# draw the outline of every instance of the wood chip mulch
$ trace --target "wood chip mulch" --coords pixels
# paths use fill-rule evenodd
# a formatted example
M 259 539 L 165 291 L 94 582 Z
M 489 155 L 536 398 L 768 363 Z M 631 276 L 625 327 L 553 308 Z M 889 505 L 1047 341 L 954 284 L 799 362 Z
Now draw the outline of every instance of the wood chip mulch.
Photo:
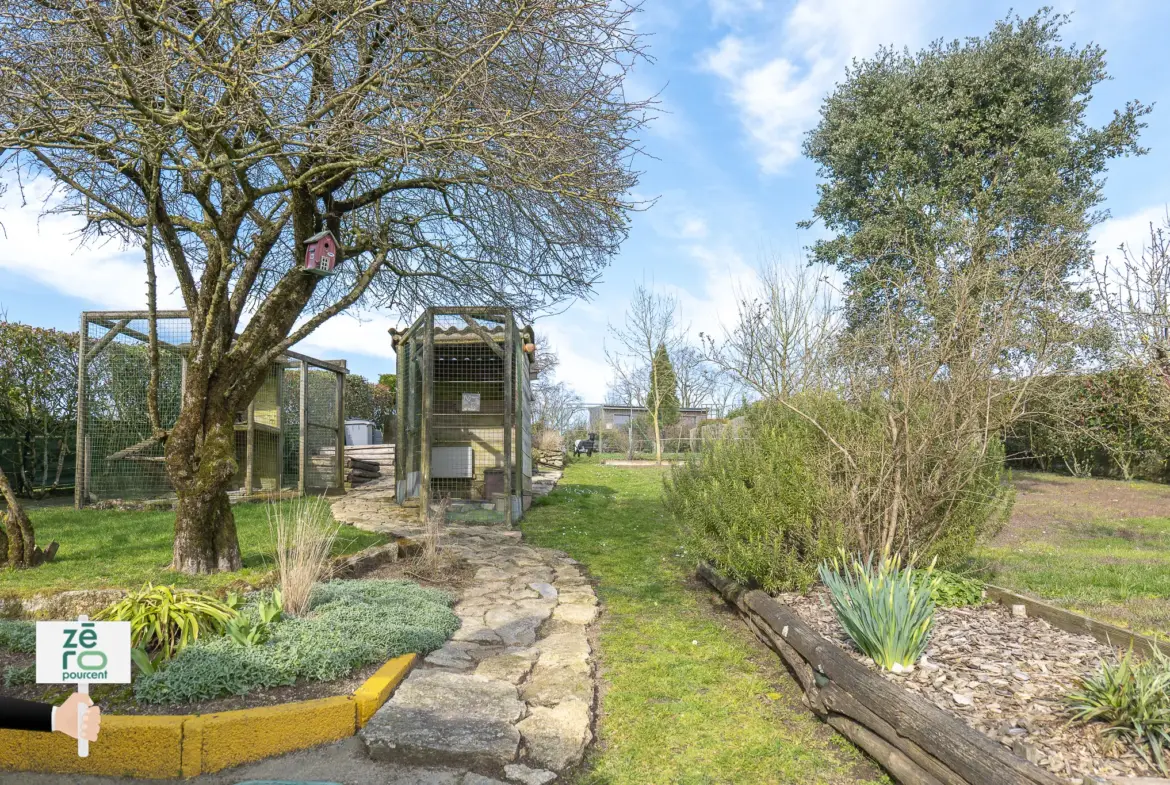
M 1091 782 L 1088 777 L 1104 778 L 1157 775 L 1128 744 L 1104 733 L 1104 724 L 1071 724 L 1064 696 L 1075 690 L 1077 680 L 1096 671 L 1100 661 L 1115 656 L 1116 651 L 1090 637 L 1063 632 L 1042 619 L 1014 617 L 1009 609 L 996 603 L 975 607 L 936 610 L 934 631 L 924 658 L 910 675 L 883 674 L 886 678 L 919 695 L 1049 771 L 1073 782 Z M 790 607 L 816 631 L 873 669 L 877 666 L 854 647 L 837 620 L 823 588 L 806 595 L 778 593 L 776 600 Z

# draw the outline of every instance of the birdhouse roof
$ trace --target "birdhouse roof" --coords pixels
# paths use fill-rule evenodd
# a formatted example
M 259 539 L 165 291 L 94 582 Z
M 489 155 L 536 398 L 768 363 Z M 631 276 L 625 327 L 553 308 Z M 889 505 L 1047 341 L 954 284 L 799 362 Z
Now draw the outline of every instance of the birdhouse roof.
M 304 242 L 304 244 L 310 244 L 319 241 L 327 236 L 337 242 L 329 230 L 324 230 L 308 238 Z

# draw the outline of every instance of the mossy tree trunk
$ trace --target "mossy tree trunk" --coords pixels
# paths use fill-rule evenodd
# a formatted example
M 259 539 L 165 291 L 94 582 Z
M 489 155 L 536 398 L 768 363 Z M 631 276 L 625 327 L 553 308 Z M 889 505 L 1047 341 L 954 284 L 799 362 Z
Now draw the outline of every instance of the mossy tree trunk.
M 3 551 L 10 566 L 21 568 L 34 566 L 35 536 L 31 522 L 23 510 L 4 472 L 0 468 L 0 494 L 8 505 L 4 516 L 5 530 L 2 534 L 5 547 Z
M 187 573 L 206 573 L 238 570 L 242 565 L 234 518 L 227 492 L 237 469 L 234 441 L 233 412 L 220 408 L 212 413 L 209 408 L 182 415 L 167 440 L 166 458 L 168 468 L 177 496 L 172 568 Z

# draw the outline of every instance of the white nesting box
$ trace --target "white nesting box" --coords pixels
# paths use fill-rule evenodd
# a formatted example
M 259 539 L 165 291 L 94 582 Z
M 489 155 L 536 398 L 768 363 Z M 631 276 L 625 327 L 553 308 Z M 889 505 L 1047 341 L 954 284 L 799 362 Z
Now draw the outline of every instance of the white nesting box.
M 431 451 L 431 476 L 435 478 L 456 479 L 472 478 L 474 473 L 473 450 L 470 445 L 460 445 L 458 446 L 441 446 L 433 447 Z

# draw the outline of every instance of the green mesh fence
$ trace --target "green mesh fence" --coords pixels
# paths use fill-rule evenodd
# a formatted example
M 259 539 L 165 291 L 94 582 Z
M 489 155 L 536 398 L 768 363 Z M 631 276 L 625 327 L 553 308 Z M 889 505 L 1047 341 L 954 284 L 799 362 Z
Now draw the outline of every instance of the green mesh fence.
M 145 312 L 86 312 L 82 317 L 84 363 L 79 385 L 76 491 L 77 506 L 117 500 L 165 499 L 174 496 L 165 468 L 163 444 L 153 437 L 146 400 L 150 377 L 149 322 Z M 314 364 L 322 362 L 292 354 L 274 363 L 250 405 L 235 415 L 234 433 L 237 470 L 229 491 L 236 496 L 249 497 L 287 491 L 322 492 L 340 487 L 337 403 L 344 377 L 336 371 Z M 180 414 L 186 355 L 190 348 L 191 331 L 189 317 L 179 312 L 165 312 L 156 320 L 159 349 L 159 413 L 163 429 L 173 427 Z M 300 383 L 303 372 L 308 384 Z

